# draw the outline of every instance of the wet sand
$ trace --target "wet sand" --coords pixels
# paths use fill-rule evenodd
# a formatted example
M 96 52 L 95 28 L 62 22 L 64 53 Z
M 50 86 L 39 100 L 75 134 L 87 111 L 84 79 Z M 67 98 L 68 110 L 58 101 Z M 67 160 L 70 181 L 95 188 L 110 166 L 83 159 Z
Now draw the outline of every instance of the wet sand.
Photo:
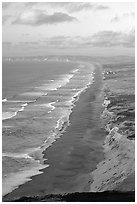
M 44 162 L 50 166 L 47 168 L 42 170 L 42 174 L 32 177 L 32 180 L 19 187 L 19 188 L 8 194 L 3 198 L 3 201 L 7 200 L 11 200 L 25 196 L 31 196 L 52 194 L 59 193 L 86 192 L 90 190 L 90 184 L 92 183 L 92 179 L 90 174 L 96 167 L 98 163 L 104 159 L 103 149 L 102 145 L 106 135 L 105 131 L 101 127 L 101 121 L 100 116 L 103 109 L 102 104 L 104 99 L 103 96 L 103 91 L 102 72 L 101 67 L 96 65 L 94 82 L 86 91 L 82 93 L 74 108 L 72 113 L 70 117 L 70 126 L 68 126 L 65 133 L 51 146 L 44 152 L 44 156 L 47 160 Z

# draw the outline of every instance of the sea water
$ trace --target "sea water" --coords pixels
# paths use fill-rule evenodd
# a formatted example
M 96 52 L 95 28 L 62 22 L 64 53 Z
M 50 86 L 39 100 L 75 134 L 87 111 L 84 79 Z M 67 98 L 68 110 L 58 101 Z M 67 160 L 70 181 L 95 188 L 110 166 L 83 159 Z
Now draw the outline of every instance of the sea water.
M 36 61 L 30 60 L 32 61 L 17 61 L 3 62 L 3 75 L 2 80 L 3 88 L 2 86 L 3 94 L 2 104 L 3 136 L 3 164 L 2 168 L 3 172 L 3 195 L 4 195 L 10 192 L 21 184 L 31 179 L 30 177 L 42 173 L 41 169 L 48 167 L 48 162 L 43 157 L 43 152 L 56 141 L 56 139 L 60 137 L 69 124 L 69 117 L 78 98 L 81 92 L 85 90 L 93 81 L 93 65 L 70 62 Z

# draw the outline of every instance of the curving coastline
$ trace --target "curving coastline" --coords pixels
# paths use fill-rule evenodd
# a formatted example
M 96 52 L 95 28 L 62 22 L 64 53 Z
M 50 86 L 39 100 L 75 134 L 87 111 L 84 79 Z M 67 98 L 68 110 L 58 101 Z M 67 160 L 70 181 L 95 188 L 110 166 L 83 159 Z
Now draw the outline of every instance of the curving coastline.
M 70 116 L 70 123 L 67 125 L 62 137 L 58 140 L 45 151 L 43 152 L 45 161 L 45 163 L 49 163 L 49 167 L 42 170 L 43 174 L 32 177 L 32 179 L 9 194 L 4 196 L 3 200 L 8 201 L 15 200 L 19 201 L 36 200 L 41 201 L 41 199 L 45 201 L 52 199 L 56 202 L 56 199 L 65 199 L 64 193 L 69 193 L 66 195 L 71 196 L 74 202 L 75 194 L 69 194 L 73 192 L 90 192 L 86 194 L 88 195 L 92 202 L 92 196 L 96 195 L 101 199 L 106 201 L 110 195 L 111 202 L 115 200 L 120 201 L 120 195 L 123 202 L 125 199 L 134 200 L 134 182 L 132 178 L 134 174 L 134 96 L 131 94 L 112 92 L 107 88 L 106 90 L 106 84 L 111 88 L 108 81 L 102 84 L 101 77 L 102 68 L 97 64 L 95 71 L 95 76 L 93 85 L 88 87 L 89 88 L 82 93 L 78 101 L 76 96 L 77 105 L 74 105 L 74 109 Z M 123 193 L 119 191 L 123 190 L 122 184 L 129 187 L 125 188 Z M 84 193 L 79 193 L 78 196 L 87 195 Z M 61 126 L 59 120 L 57 126 Z M 58 129 L 62 131 L 62 127 Z M 100 196 L 104 194 L 104 198 Z
M 101 71 L 101 67 L 96 67 L 95 64 L 94 76 L 94 80 L 93 84 L 87 86 L 87 88 L 78 96 L 74 100 L 74 107 L 69 119 L 70 123 L 62 134 L 62 136 L 58 139 L 48 148 L 43 152 L 43 157 L 45 160 L 44 164 L 49 164 L 49 167 L 41 170 L 42 174 L 37 175 L 32 177 L 31 180 L 20 186 L 7 195 L 3 196 L 3 201 L 10 201 L 23 196 L 30 196 L 53 193 L 74 192 L 78 191 L 83 192 L 87 191 L 89 187 L 89 174 L 92 168 L 93 170 L 98 162 L 102 160 L 103 156 L 102 152 L 102 148 L 99 147 L 102 142 L 102 136 L 103 134 L 99 127 L 100 127 L 99 116 L 102 109 L 101 105 L 103 101 L 100 100 L 101 94 L 101 86 L 102 82 Z M 92 122 L 93 126 L 90 126 Z M 91 160 L 93 162 L 91 165 Z M 96 134 L 93 133 L 96 132 Z

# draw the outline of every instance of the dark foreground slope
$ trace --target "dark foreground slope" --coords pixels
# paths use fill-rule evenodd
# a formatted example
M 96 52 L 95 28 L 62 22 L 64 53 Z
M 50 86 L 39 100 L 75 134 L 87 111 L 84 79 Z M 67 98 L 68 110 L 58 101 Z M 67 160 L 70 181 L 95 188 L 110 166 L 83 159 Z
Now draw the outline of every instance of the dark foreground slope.
M 75 193 L 62 195 L 60 194 L 52 194 L 44 196 L 27 197 L 23 197 L 19 199 L 13 201 L 16 202 L 134 202 L 135 200 L 135 192 L 125 192 L 109 191 L 111 192 L 107 191 L 106 192 L 94 193 Z

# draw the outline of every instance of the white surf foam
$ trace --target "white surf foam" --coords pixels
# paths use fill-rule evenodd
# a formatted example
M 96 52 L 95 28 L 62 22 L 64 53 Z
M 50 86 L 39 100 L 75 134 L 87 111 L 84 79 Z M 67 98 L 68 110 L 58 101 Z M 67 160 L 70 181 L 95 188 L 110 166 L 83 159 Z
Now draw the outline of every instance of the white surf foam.
M 74 89 L 79 91 L 75 93 L 74 94 L 69 101 L 65 101 L 68 106 L 69 107 L 62 108 L 62 114 L 60 114 L 60 118 L 57 121 L 56 125 L 53 130 L 49 136 L 45 141 L 41 147 L 39 147 L 39 149 L 40 150 L 31 152 L 32 151 L 26 151 L 29 153 L 13 154 L 9 154 L 4 156 L 8 156 L 16 158 L 33 159 L 38 161 L 37 166 L 38 167 L 34 168 L 20 172 L 15 175 L 16 174 L 9 175 L 4 182 L 3 187 L 4 185 L 3 195 L 4 195 L 18 187 L 19 185 L 24 183 L 31 179 L 30 177 L 34 175 L 40 174 L 39 170 L 44 168 L 48 166 L 46 165 L 44 166 L 43 164 L 39 163 L 40 160 L 43 161 L 43 156 L 42 152 L 50 146 L 51 146 L 54 141 L 55 143 L 56 138 L 60 137 L 60 135 L 64 132 L 66 128 L 69 124 L 69 117 L 72 111 L 73 106 L 74 108 L 74 104 L 78 99 L 79 95 L 92 83 L 92 80 L 87 80 L 87 85 L 82 88 L 81 90 L 77 89 Z M 57 80 L 52 80 L 48 83 L 41 85 L 43 86 L 35 87 L 37 88 L 45 91 L 46 90 L 56 90 L 61 87 L 67 85 L 65 84 L 69 83 L 71 78 L 77 73 L 79 69 L 77 69 L 73 74 L 69 74 L 63 75 Z M 41 91 L 39 92 L 29 92 L 23 93 L 28 95 L 31 93 L 32 97 L 33 96 L 41 96 L 41 92 L 45 94 L 45 92 Z M 58 102 L 56 101 L 57 102 L 53 102 L 45 104 L 40 104 L 45 106 L 51 108 L 51 110 L 54 110 L 56 106 L 53 104 Z M 26 102 L 25 105 L 24 103 L 19 111 L 23 111 L 25 106 L 26 106 Z M 7 187 L 8 184 L 8 189 Z
M 70 72 L 75 73 L 79 71 L 79 69 L 78 68 L 73 70 Z
M 6 120 L 12 118 L 16 116 L 17 112 L 3 112 L 2 115 L 2 120 Z
M 7 98 L 5 98 L 1 100 L 3 101 L 1 102 L 7 102 Z
M 41 86 L 35 88 L 42 90 L 51 91 L 57 90 L 58 88 L 62 88 L 61 87 L 66 85 L 74 75 L 72 74 L 67 74 L 62 76 L 61 75 L 60 79 L 55 80 L 51 81 L 51 83 L 46 84 L 48 83 L 46 83 Z
M 52 110 L 56 109 L 55 108 L 55 106 L 53 104 L 57 103 L 55 102 L 49 102 L 51 103 L 41 104 L 37 106 L 42 106 L 50 108 Z
M 41 92 L 26 92 L 19 95 L 24 96 L 38 96 L 47 95 L 47 93 Z
M 11 192 L 15 189 L 18 188 L 19 185 L 26 183 L 26 182 L 31 180 L 31 177 L 35 175 L 42 174 L 43 172 L 39 170 L 41 170 L 48 167 L 49 166 L 48 164 L 44 164 L 44 161 L 47 160 L 43 158 L 43 151 L 42 147 L 37 147 L 39 148 L 31 148 L 26 150 L 27 153 L 9 153 L 11 152 L 3 153 L 2 155 L 3 157 L 7 157 L 17 159 L 26 159 L 31 161 L 28 163 L 29 167 L 21 167 L 20 171 L 16 172 L 11 172 L 10 174 L 6 175 L 4 175 L 2 185 L 2 190 L 3 188 L 2 194 L 3 196 Z
M 6 102 L 11 103 L 32 103 L 36 101 L 37 100 L 28 100 L 30 101 L 26 100 L 9 100 Z
M 2 188 L 2 194 L 3 196 L 9 193 L 18 188 L 18 186 L 27 182 L 28 181 L 32 180 L 32 178 L 31 177 L 35 175 L 42 174 L 43 172 L 39 170 L 41 170 L 48 167 L 50 165 L 36 164 L 38 165 L 34 167 L 34 165 L 32 168 L 26 169 L 25 170 L 14 173 L 9 174 L 8 176 L 3 179 Z
M 53 104 L 57 103 L 55 102 L 51 102 L 49 103 L 40 104 L 36 104 L 33 106 L 41 107 L 46 108 L 44 107 L 51 109 L 47 112 L 49 113 L 55 109 L 55 106 Z
M 27 154 L 19 153 L 3 153 L 2 156 L 4 157 L 17 158 L 31 159 L 33 158 L 31 157 L 26 153 Z
M 20 106 L 22 107 L 14 112 L 3 112 L 2 115 L 2 120 L 6 120 L 12 118 L 16 116 L 18 112 L 22 112 L 28 104 L 29 103 L 26 103 Z

